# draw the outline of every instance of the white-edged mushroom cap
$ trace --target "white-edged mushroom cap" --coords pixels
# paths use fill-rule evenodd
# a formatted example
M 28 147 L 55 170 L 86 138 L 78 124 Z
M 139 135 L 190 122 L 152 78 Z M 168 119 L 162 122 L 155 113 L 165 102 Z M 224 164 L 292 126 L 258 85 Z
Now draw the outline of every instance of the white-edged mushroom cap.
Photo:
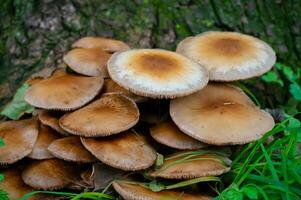
M 274 50 L 265 42 L 254 37 L 234 32 L 227 32 L 209 31 L 211 32 L 206 32 L 193 37 L 188 37 L 179 43 L 176 52 L 184 55 L 199 63 L 209 71 L 209 76 L 210 80 L 223 81 L 229 81 L 245 79 L 262 75 L 264 73 L 270 70 L 275 63 L 276 57 Z
M 156 98 L 173 98 L 188 95 L 201 89 L 208 83 L 208 73 L 201 65 L 177 53 L 165 50 L 157 49 L 135 49 L 133 50 L 122 51 L 114 53 L 108 62 L 108 71 L 111 78 L 117 83 L 123 87 L 138 95 Z
M 188 96 L 172 100 L 170 104 L 170 114 L 172 119 L 179 128 L 185 133 L 196 139 L 209 144 L 224 145 L 245 144 L 259 139 L 268 131 L 274 127 L 274 120 L 270 114 L 258 108 L 239 88 L 225 84 L 209 84 L 202 90 Z

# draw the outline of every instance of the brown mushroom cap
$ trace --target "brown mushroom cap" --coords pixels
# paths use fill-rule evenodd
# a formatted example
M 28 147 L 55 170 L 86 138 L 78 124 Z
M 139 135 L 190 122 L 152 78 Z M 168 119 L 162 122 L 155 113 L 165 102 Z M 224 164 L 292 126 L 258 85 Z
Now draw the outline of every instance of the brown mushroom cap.
M 180 191 L 172 190 L 166 190 L 158 192 L 154 192 L 142 186 L 135 184 L 131 184 L 124 181 L 114 181 L 113 184 L 114 189 L 126 200 L 157 200 L 168 199 L 173 200 L 171 199 L 177 200 L 175 199 L 188 200 L 210 200 L 213 198 L 209 196 L 201 194 L 193 194 L 185 193 Z
M 150 173 L 150 176 L 163 178 L 170 179 L 189 179 L 208 176 L 215 176 L 220 175 L 229 171 L 231 168 L 226 166 L 226 163 L 231 163 L 230 159 L 222 158 L 218 157 L 212 154 L 201 154 L 190 157 L 192 159 L 181 162 L 178 162 L 185 158 L 185 154 L 190 152 L 179 152 L 166 157 L 163 165 L 159 168 Z
M 72 69 L 76 72 L 84 75 L 91 76 L 98 76 L 102 75 L 104 77 L 108 77 L 107 66 L 107 62 L 111 56 L 111 54 L 105 52 L 101 49 L 97 48 L 92 48 L 86 49 L 82 48 L 78 48 L 70 51 L 63 57 L 64 62 Z
M 72 46 L 72 47 L 87 48 L 99 48 L 105 51 L 110 52 L 114 52 L 126 49 L 129 49 L 129 46 L 123 42 L 121 41 L 107 38 L 97 37 L 83 37 L 75 42 Z
M 60 72 L 56 73 L 51 77 L 35 84 L 28 89 L 25 95 L 25 100 L 30 104 L 36 107 L 41 108 L 55 110 L 73 110 L 78 108 L 84 105 L 90 101 L 98 94 L 102 87 L 104 81 L 102 77 L 86 77 L 75 75 Z
M 185 134 L 181 131 L 179 129 L 173 122 L 169 121 L 165 121 L 151 128 L 150 131 L 151 136 L 158 142 L 164 145 L 174 148 L 182 150 L 194 150 L 206 147 L 207 145 Z
M 59 116 L 58 113 L 48 110 L 40 109 L 38 112 L 38 118 L 41 123 L 50 127 L 61 134 L 65 136 L 68 136 L 69 134 L 59 126 L 59 118 L 61 117 L 59 113 Z
M 36 189 L 44 189 L 51 190 L 58 189 L 62 188 L 72 182 L 76 175 L 76 171 L 72 163 L 69 163 L 62 160 L 56 159 L 47 159 L 49 160 L 33 161 L 27 166 L 24 170 L 22 174 L 22 178 L 25 183 L 30 186 Z
M 135 101 L 137 103 L 146 101 L 148 99 L 145 97 L 136 95 L 120 86 L 111 79 L 110 78 L 106 78 L 104 82 L 104 85 L 102 91 L 105 94 L 116 93 L 123 94 L 128 97 Z
M 32 152 L 27 156 L 33 159 L 39 159 L 37 160 L 44 159 L 49 159 L 54 157 L 47 149 L 51 142 L 59 138 L 59 136 L 55 131 L 48 127 L 41 124 L 37 140 L 34 146 Z
M 224 84 L 209 84 L 206 88 L 189 96 L 176 99 L 171 101 L 170 106 L 170 114 L 172 119 L 181 131 L 196 139 L 209 144 L 222 145 L 242 144 L 251 142 L 260 138 L 268 131 L 272 129 L 274 125 L 274 121 L 271 115 L 255 106 L 253 102 L 238 88 Z
M 5 177 L 3 181 L 0 182 L 0 189 L 1 189 L 8 193 L 8 196 L 10 200 L 18 200 L 23 196 L 28 193 L 32 191 L 33 189 L 25 184 L 22 179 L 19 170 L 13 169 L 8 169 L 3 172 L 4 177 Z M 29 198 L 28 200 L 33 200 L 33 198 Z
M 263 41 L 251 36 L 233 32 L 227 32 L 209 31 L 193 37 L 189 37 L 180 42 L 177 48 L 177 52 L 186 56 L 201 64 L 203 66 L 209 71 L 210 80 L 225 81 L 229 81 L 245 79 L 261 75 L 270 70 L 275 63 L 276 59 L 275 53 L 271 47 Z
M 95 101 L 87 106 L 76 111 L 71 113 L 66 114 L 61 118 L 59 122 L 61 127 L 65 130 L 72 134 L 87 137 L 106 136 L 119 133 L 123 131 L 127 130 L 133 126 L 138 122 L 139 118 L 139 111 L 134 101 L 127 97 L 123 95 L 119 94 L 105 94 L 100 99 Z
M 29 119 L 17 121 L 10 121 L 4 122 L 0 124 L 0 136 L 3 140 L 5 144 L 4 146 L 0 148 L 0 164 L 11 164 L 16 162 L 29 155 L 32 151 L 35 143 L 38 137 L 38 121 L 33 118 Z
M 108 62 L 108 71 L 110 76 L 116 83 L 138 95 L 155 98 L 173 98 L 187 95 L 195 92 L 203 88 L 208 83 L 208 74 L 206 70 L 197 63 L 177 53 L 165 50 L 155 49 L 137 49 L 133 50 L 122 51 L 114 53 Z
M 87 163 L 96 161 L 95 157 L 88 151 L 85 149 L 81 143 L 80 138 L 76 136 L 71 136 L 59 139 L 58 139 L 54 141 L 49 145 L 48 149 L 52 155 L 53 154 L 56 157 L 67 161 L 80 162 Z
M 147 144 L 143 136 L 135 134 L 131 131 L 128 131 L 123 134 L 111 137 L 99 138 L 81 138 L 81 140 L 86 149 L 88 149 L 93 155 L 104 163 L 116 168 L 121 169 L 127 171 L 133 171 L 138 170 L 145 169 L 151 166 L 155 162 L 156 158 L 156 153 L 151 146 Z

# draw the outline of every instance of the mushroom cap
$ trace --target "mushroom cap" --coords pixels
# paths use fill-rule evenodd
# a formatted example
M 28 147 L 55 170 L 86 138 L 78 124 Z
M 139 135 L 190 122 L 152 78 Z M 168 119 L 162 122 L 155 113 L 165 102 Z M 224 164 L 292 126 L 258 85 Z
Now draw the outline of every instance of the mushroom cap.
M 49 145 L 48 149 L 52 155 L 53 154 L 56 157 L 67 161 L 80 162 L 87 163 L 96 161 L 95 157 L 88 151 L 84 148 L 81 142 L 79 137 L 75 136 L 71 136 L 59 139 L 58 139 L 54 141 Z
M 154 192 L 142 186 L 135 184 L 126 183 L 125 181 L 114 181 L 113 184 L 114 189 L 126 200 L 154 200 L 171 199 L 192 200 L 209 200 L 213 199 L 210 196 L 201 194 L 193 194 L 185 193 L 181 191 L 171 190 L 166 190 L 158 192 Z
M 156 159 L 156 153 L 150 145 L 146 143 L 144 137 L 135 133 L 131 131 L 128 131 L 123 134 L 111 137 L 99 138 L 81 138 L 81 140 L 86 149 L 87 149 L 97 158 L 104 163 L 113 167 L 127 171 L 134 171 L 138 170 L 145 169 L 153 165 Z
M 107 62 L 111 56 L 111 54 L 107 53 L 101 49 L 99 48 L 91 48 L 87 49 L 81 48 L 75 48 L 77 49 L 73 49 L 66 54 L 63 58 L 64 62 L 72 69 L 76 72 L 84 75 L 91 76 L 98 76 L 102 75 L 104 77 L 108 77 L 107 66 Z
M 10 200 L 18 200 L 23 196 L 28 193 L 32 191 L 33 189 L 25 184 L 22 179 L 20 171 L 16 169 L 8 169 L 3 172 L 4 176 L 5 176 L 4 180 L 0 182 L 0 188 L 9 194 L 8 195 L 8 196 Z M 30 198 L 27 200 L 32 200 L 35 198 Z
M 104 85 L 102 90 L 103 94 L 114 93 L 124 94 L 126 96 L 130 98 L 136 102 L 137 103 L 146 101 L 148 99 L 145 97 L 136 95 L 120 86 L 111 79 L 110 78 L 106 78 L 104 81 Z
M 103 85 L 104 81 L 102 77 L 87 77 L 58 72 L 51 77 L 35 84 L 28 89 L 25 95 L 25 101 L 34 106 L 40 108 L 48 109 L 53 110 L 73 110 L 83 106 L 94 98 L 100 91 Z
M 40 109 L 38 112 L 38 118 L 41 123 L 50 127 L 61 134 L 65 136 L 68 136 L 69 134 L 59 126 L 59 118 L 61 117 L 59 113 L 53 112 L 49 110 Z
M 236 87 L 224 84 L 209 84 L 206 88 L 189 96 L 176 99 L 171 101 L 170 106 L 170 114 L 172 119 L 181 131 L 196 139 L 209 144 L 222 145 L 226 145 L 243 144 L 251 142 L 260 138 L 268 131 L 272 129 L 274 125 L 274 121 L 271 115 L 255 106 L 248 96 L 243 93 L 243 91 Z
M 0 125 L 0 136 L 3 140 L 5 144 L 4 146 L 0 148 L 0 164 L 11 164 L 16 162 L 29 155 L 32 151 L 35 143 L 38 137 L 38 121 L 34 118 L 30 119 L 23 120 L 17 121 L 12 121 L 2 122 Z
M 62 160 L 56 159 L 48 159 L 46 160 L 39 160 L 41 161 L 34 160 L 26 167 L 22 173 L 22 178 L 25 183 L 30 186 L 36 189 L 54 190 L 62 188 L 71 183 L 76 175 L 76 171 L 72 163 L 69 163 Z
M 127 97 L 123 95 L 119 94 L 107 94 L 85 107 L 71 113 L 65 114 L 59 121 L 61 127 L 65 130 L 72 134 L 87 137 L 106 136 L 119 133 L 123 131 L 127 130 L 133 126 L 138 122 L 139 118 L 139 111 L 134 101 Z
M 233 32 L 226 32 L 210 31 L 198 35 L 194 37 L 189 37 L 185 39 L 178 44 L 176 52 L 188 57 L 204 66 L 209 72 L 209 76 L 210 80 L 223 81 L 231 81 L 251 78 L 252 77 L 259 76 L 270 70 L 275 63 L 276 57 L 274 50 L 267 44 L 263 41 L 251 36 Z
M 83 37 L 75 42 L 72 46 L 74 49 L 74 47 L 85 48 L 99 48 L 105 51 L 110 52 L 114 52 L 130 48 L 128 45 L 123 42 L 118 40 L 100 37 Z
M 37 141 L 36 141 L 32 151 L 28 156 L 30 158 L 39 160 L 44 159 L 49 159 L 54 157 L 47 149 L 51 142 L 59 138 L 59 135 L 52 129 L 47 126 L 43 125 L 40 125 L 40 128 L 38 136 Z
M 153 138 L 158 142 L 162 144 L 176 149 L 185 150 L 194 150 L 206 147 L 208 145 L 201 142 L 187 135 L 180 130 L 179 129 L 172 121 L 166 121 L 161 123 L 160 123 L 150 129 L 150 133 Z
M 197 63 L 177 53 L 165 50 L 155 49 L 136 49 L 132 50 L 122 51 L 114 53 L 108 62 L 108 71 L 110 76 L 116 83 L 138 95 L 155 98 L 172 98 L 189 95 L 203 88 L 208 83 L 208 74 L 206 70 Z
M 159 168 L 150 173 L 150 176 L 163 178 L 170 179 L 189 179 L 208 176 L 215 176 L 220 175 L 229 171 L 231 167 L 227 167 L 224 163 L 231 163 L 230 159 L 223 160 L 215 155 L 209 154 L 202 154 L 191 157 L 191 161 L 187 160 L 179 163 L 176 163 L 186 157 L 185 152 L 179 152 L 166 157 L 163 165 Z

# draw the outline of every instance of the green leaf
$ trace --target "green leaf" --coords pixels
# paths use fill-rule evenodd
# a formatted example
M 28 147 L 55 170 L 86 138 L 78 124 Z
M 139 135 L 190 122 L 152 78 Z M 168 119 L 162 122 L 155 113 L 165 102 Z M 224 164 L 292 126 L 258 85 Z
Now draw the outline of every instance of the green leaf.
M 248 185 L 246 185 L 241 188 L 241 192 L 242 192 L 250 199 L 258 199 L 258 192 L 256 188 L 252 186 Z
M 279 86 L 283 86 L 284 85 L 282 80 L 280 79 L 279 78 L 277 73 L 273 71 L 271 71 L 267 73 L 261 77 L 262 80 L 268 83 L 275 83 L 281 85 Z
M 4 179 L 4 175 L 2 174 L 0 174 L 0 181 L 1 183 Z
M 3 200 L 9 200 L 8 195 L 8 193 L 7 192 L 0 189 L 0 199 Z
M 158 192 L 165 189 L 165 186 L 162 184 L 155 181 L 152 182 L 148 184 L 150 185 L 148 186 L 149 188 L 150 189 L 154 192 Z
M 301 101 L 301 89 L 299 85 L 295 82 L 294 81 L 291 85 L 290 83 L 289 90 L 295 100 L 300 101 Z
M 16 120 L 18 120 L 23 114 L 28 113 L 32 113 L 34 109 L 34 107 L 25 102 L 24 97 L 25 93 L 28 89 L 30 87 L 28 83 L 25 83 L 18 89 L 12 101 L 4 107 L 0 114 L 6 116 L 11 119 Z
M 155 166 L 158 167 L 162 166 L 164 162 L 164 156 L 161 154 L 157 153 L 157 157 L 156 161 Z
M 5 144 L 3 139 L 1 137 L 0 139 L 0 147 L 3 147 Z
M 243 200 L 243 194 L 239 189 L 237 185 L 232 185 L 225 190 L 217 197 L 216 196 L 215 200 Z

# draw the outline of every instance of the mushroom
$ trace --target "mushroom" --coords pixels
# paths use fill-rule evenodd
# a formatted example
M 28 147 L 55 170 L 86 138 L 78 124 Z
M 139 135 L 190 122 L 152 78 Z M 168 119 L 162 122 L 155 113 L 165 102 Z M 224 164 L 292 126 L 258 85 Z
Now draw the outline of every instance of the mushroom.
M 11 164 L 16 162 L 27 156 L 32 152 L 33 148 L 38 136 L 38 121 L 34 118 L 30 119 L 23 120 L 17 121 L 12 121 L 2 122 L 0 125 L 0 136 L 3 140 L 5 144 L 4 146 L 0 148 L 0 164 Z
M 75 42 L 72 46 L 74 49 L 74 47 L 83 48 L 99 48 L 107 52 L 114 52 L 126 49 L 129 49 L 129 46 L 123 42 L 118 40 L 100 37 L 83 37 Z
M 190 137 L 184 133 L 171 121 L 167 121 L 160 123 L 150 129 L 150 133 L 153 138 L 158 142 L 162 144 L 176 149 L 185 150 L 194 150 L 206 147 L 207 145 L 191 137 Z
M 99 100 L 97 100 L 85 107 L 78 110 L 74 112 L 65 114 L 59 121 L 61 127 L 68 132 L 77 135 L 87 137 L 107 136 L 109 135 L 116 134 L 129 129 L 137 123 L 139 119 L 139 111 L 134 101 L 127 97 L 123 95 L 119 94 L 107 94 L 102 96 Z
M 43 80 L 35 84 L 28 89 L 25 95 L 25 101 L 34 106 L 40 108 L 48 109 L 53 110 L 73 110 L 83 106 L 94 98 L 100 91 L 102 87 L 103 83 L 103 77 L 87 77 L 70 74 L 63 72 L 58 72 L 53 74 L 50 78 Z
M 39 160 L 41 161 L 34 160 L 26 167 L 22 173 L 22 178 L 25 183 L 30 186 L 36 189 L 51 190 L 59 189 L 64 187 L 73 182 L 77 173 L 73 165 L 73 164 L 57 159 L 49 159 L 45 160 Z
M 59 139 L 58 139 L 54 141 L 49 145 L 48 149 L 51 154 L 60 159 L 62 159 L 68 161 L 78 162 L 87 163 L 96 161 L 95 157 L 88 151 L 85 149 L 81 143 L 80 138 L 76 136 L 71 136 Z
M 159 177 L 169 179 L 189 179 L 208 176 L 215 176 L 220 175 L 229 171 L 231 169 L 226 165 L 232 162 L 229 159 L 212 154 L 209 153 L 205 154 L 206 153 L 195 154 L 195 152 L 183 151 L 185 152 L 178 152 L 174 154 L 167 156 L 164 161 L 163 165 L 153 171 L 149 175 L 153 177 Z
M 143 102 L 148 100 L 147 99 L 146 97 L 139 96 L 134 94 L 120 86 L 111 79 L 110 78 L 106 78 L 104 81 L 103 91 L 102 89 L 103 94 L 107 94 L 116 93 L 123 94 L 128 97 L 135 101 L 137 103 Z
M 117 84 L 138 95 L 155 98 L 172 98 L 189 95 L 203 88 L 208 83 L 208 74 L 206 70 L 197 63 L 177 53 L 165 50 L 155 49 L 136 49 L 132 50 L 122 51 L 114 53 L 108 62 L 108 71 L 110 76 Z
M 59 118 L 60 118 L 62 114 L 60 113 L 49 110 L 39 109 L 38 114 L 38 118 L 41 123 L 50 127 L 64 136 L 68 136 L 69 134 L 59 126 Z
M 8 195 L 9 200 L 18 200 L 23 196 L 28 193 L 32 191 L 33 189 L 24 183 L 21 177 L 21 174 L 19 170 L 15 169 L 8 169 L 2 172 L 5 177 L 3 181 L 0 181 L 0 188 L 9 194 Z M 27 200 L 32 200 L 35 198 L 30 198 Z
M 81 138 L 82 144 L 97 158 L 104 163 L 113 167 L 127 171 L 133 171 L 145 169 L 153 165 L 156 159 L 156 153 L 151 146 L 147 144 L 143 136 L 137 134 L 132 131 L 128 131 L 126 132 L 115 136 L 100 138 Z
M 107 66 L 107 62 L 111 56 L 111 54 L 104 52 L 102 49 L 98 48 L 91 48 L 87 49 L 81 48 L 75 48 L 77 49 L 73 49 L 66 54 L 63 58 L 64 62 L 72 69 L 77 73 L 89 76 L 98 76 L 102 75 L 104 77 L 108 77 Z
M 54 157 L 47 149 L 51 142 L 59 138 L 59 136 L 55 131 L 48 127 L 44 125 L 40 125 L 40 128 L 37 140 L 34 146 L 32 152 L 27 156 L 30 158 L 39 160 L 44 159 L 49 159 Z
M 178 44 L 176 52 L 188 57 L 204 66 L 209 72 L 209 76 L 210 80 L 221 81 L 231 81 L 251 78 L 252 77 L 259 76 L 270 70 L 275 63 L 276 57 L 274 50 L 267 44 L 263 41 L 251 36 L 233 32 L 227 32 L 209 31 L 193 37 L 189 37 L 185 39 Z
M 198 140 L 209 144 L 220 145 L 231 145 L 248 143 L 259 139 L 268 131 L 272 129 L 274 125 L 274 121 L 270 114 L 262 110 L 255 106 L 248 96 L 244 94 L 242 90 L 233 86 L 225 84 L 210 84 L 202 90 L 191 95 L 173 100 L 170 102 L 170 114 L 172 119 L 181 131 Z
M 173 190 L 166 190 L 158 192 L 154 192 L 144 187 L 137 184 L 132 183 L 125 181 L 114 181 L 113 184 L 114 189 L 126 200 L 157 200 L 168 199 L 173 200 L 171 199 L 177 200 L 175 199 L 188 200 L 210 200 L 213 198 L 209 196 L 204 194 L 191 194 L 179 191 Z

